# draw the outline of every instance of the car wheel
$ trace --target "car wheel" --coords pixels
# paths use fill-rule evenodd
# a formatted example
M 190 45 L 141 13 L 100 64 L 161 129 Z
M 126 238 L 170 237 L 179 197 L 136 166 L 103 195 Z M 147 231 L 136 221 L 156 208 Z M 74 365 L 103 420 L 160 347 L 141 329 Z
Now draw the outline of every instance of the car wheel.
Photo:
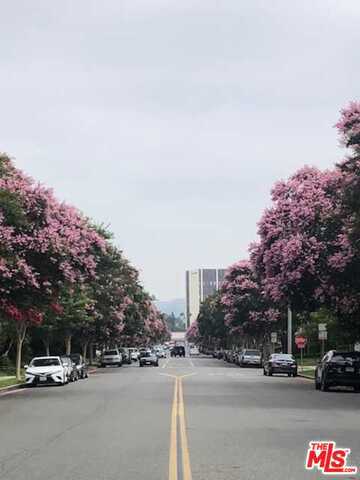
M 293 377 L 297 377 L 298 373 L 297 375 L 297 372 L 294 372 L 293 375 Z
M 328 384 L 327 384 L 325 376 L 323 374 L 321 381 L 320 388 L 322 392 L 327 392 L 329 388 Z
M 105 364 L 101 364 L 101 368 L 105 368 L 107 366 Z
M 263 369 L 263 375 L 266 376 L 267 376 L 267 373 L 265 369 Z
M 143 363 L 142 365 L 140 362 L 139 367 L 143 367 Z
M 273 375 L 273 373 L 271 369 L 268 370 L 268 375 L 271 376 Z
M 118 367 L 122 367 L 122 363 L 120 363 L 119 362 Z
M 354 391 L 356 392 L 360 392 L 360 386 L 359 385 L 355 385 L 357 386 L 354 386 Z
M 315 376 L 315 388 L 316 390 L 320 390 L 320 385 L 318 381 L 317 376 Z

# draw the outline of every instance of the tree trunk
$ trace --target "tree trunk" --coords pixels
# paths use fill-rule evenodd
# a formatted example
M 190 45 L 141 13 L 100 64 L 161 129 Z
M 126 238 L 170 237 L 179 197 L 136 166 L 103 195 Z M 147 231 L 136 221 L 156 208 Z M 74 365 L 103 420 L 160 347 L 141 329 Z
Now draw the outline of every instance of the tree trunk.
M 84 362 L 86 362 L 88 343 L 89 342 L 84 342 L 83 345 L 83 358 Z
M 71 353 L 71 345 L 72 335 L 67 335 L 65 338 L 65 345 L 66 351 L 66 355 L 70 355 Z
M 3 357 L 7 358 L 11 349 L 13 345 L 14 341 L 12 338 L 9 342 L 7 349 L 6 348 L 5 352 L 0 356 Z
M 93 343 L 91 342 L 89 346 L 89 359 L 91 366 L 93 363 Z
M 23 342 L 25 338 L 27 327 L 24 323 L 20 323 L 17 327 L 17 342 L 16 363 L 16 376 L 17 380 L 21 381 L 21 368 L 22 354 L 22 350 Z
M 49 338 L 43 338 L 42 340 L 45 348 L 46 356 L 50 356 L 50 343 Z

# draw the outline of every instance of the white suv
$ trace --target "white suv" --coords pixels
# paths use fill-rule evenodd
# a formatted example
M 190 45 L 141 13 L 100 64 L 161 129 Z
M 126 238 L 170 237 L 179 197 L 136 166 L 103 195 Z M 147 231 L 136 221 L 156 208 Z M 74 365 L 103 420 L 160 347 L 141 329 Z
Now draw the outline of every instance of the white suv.
M 122 355 L 119 351 L 118 349 L 114 349 L 103 352 L 101 359 L 101 367 L 105 367 L 109 365 L 113 365 L 112 366 L 116 365 L 121 368 L 123 362 L 122 361 Z
M 37 357 L 33 358 L 29 365 L 25 365 L 25 377 L 26 385 L 31 386 L 49 384 L 56 384 L 65 385 L 68 381 L 66 370 L 59 357 L 55 356 L 48 356 L 46 357 Z

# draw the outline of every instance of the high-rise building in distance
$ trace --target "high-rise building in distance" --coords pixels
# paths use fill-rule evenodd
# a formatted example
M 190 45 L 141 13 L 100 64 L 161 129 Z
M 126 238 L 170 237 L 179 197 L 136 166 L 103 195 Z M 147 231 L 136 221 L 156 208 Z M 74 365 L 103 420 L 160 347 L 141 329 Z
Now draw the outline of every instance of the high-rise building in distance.
M 198 269 L 196 270 L 190 270 L 186 271 L 186 315 L 187 327 L 196 319 L 199 313 L 201 303 L 210 295 L 217 291 L 221 287 L 226 271 L 225 269 Z

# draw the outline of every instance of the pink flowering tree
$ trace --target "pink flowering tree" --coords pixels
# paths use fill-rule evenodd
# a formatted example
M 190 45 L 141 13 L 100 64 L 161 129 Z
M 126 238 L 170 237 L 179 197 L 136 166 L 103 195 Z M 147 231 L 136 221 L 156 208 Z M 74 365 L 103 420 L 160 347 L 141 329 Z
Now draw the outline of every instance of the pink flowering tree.
M 186 338 L 188 342 L 196 343 L 200 343 L 201 339 L 197 320 L 195 320 L 189 327 L 186 332 Z
M 343 175 L 337 171 L 327 171 L 323 172 L 311 167 L 304 167 L 285 181 L 278 182 L 272 190 L 272 207 L 266 210 L 259 223 L 260 242 L 251 246 L 251 261 L 257 275 L 261 280 L 265 295 L 274 302 L 284 306 L 289 304 L 299 312 L 310 312 L 329 301 L 336 295 L 334 280 L 353 259 L 353 249 L 349 240 L 347 225 L 342 215 L 341 203 L 343 188 Z
M 350 333 L 350 337 L 360 339 L 360 289 L 359 285 L 360 271 L 360 150 L 360 102 L 352 102 L 341 111 L 341 116 L 336 126 L 340 136 L 341 144 L 348 149 L 348 153 L 344 160 L 337 166 L 343 177 L 344 189 L 342 201 L 342 215 L 346 223 L 352 254 L 350 261 L 346 263 L 334 280 L 336 292 L 333 303 L 342 328 Z
M 15 168 L 8 157 L 0 156 L 0 312 L 3 317 L 14 322 L 17 334 L 17 358 L 16 363 L 17 377 L 20 378 L 21 356 L 22 346 L 28 326 L 41 324 L 45 307 L 55 301 L 62 286 L 85 281 L 95 274 L 97 254 L 104 248 L 104 241 L 77 210 L 57 201 L 50 190 L 38 184 Z
M 225 314 L 225 324 L 229 327 L 230 335 L 243 337 L 245 343 L 253 343 L 257 344 L 268 340 L 269 333 L 273 327 L 280 318 L 280 314 L 271 301 L 264 294 L 262 285 L 258 280 L 252 266 L 249 261 L 239 261 L 227 270 L 221 290 L 221 302 L 223 306 Z

